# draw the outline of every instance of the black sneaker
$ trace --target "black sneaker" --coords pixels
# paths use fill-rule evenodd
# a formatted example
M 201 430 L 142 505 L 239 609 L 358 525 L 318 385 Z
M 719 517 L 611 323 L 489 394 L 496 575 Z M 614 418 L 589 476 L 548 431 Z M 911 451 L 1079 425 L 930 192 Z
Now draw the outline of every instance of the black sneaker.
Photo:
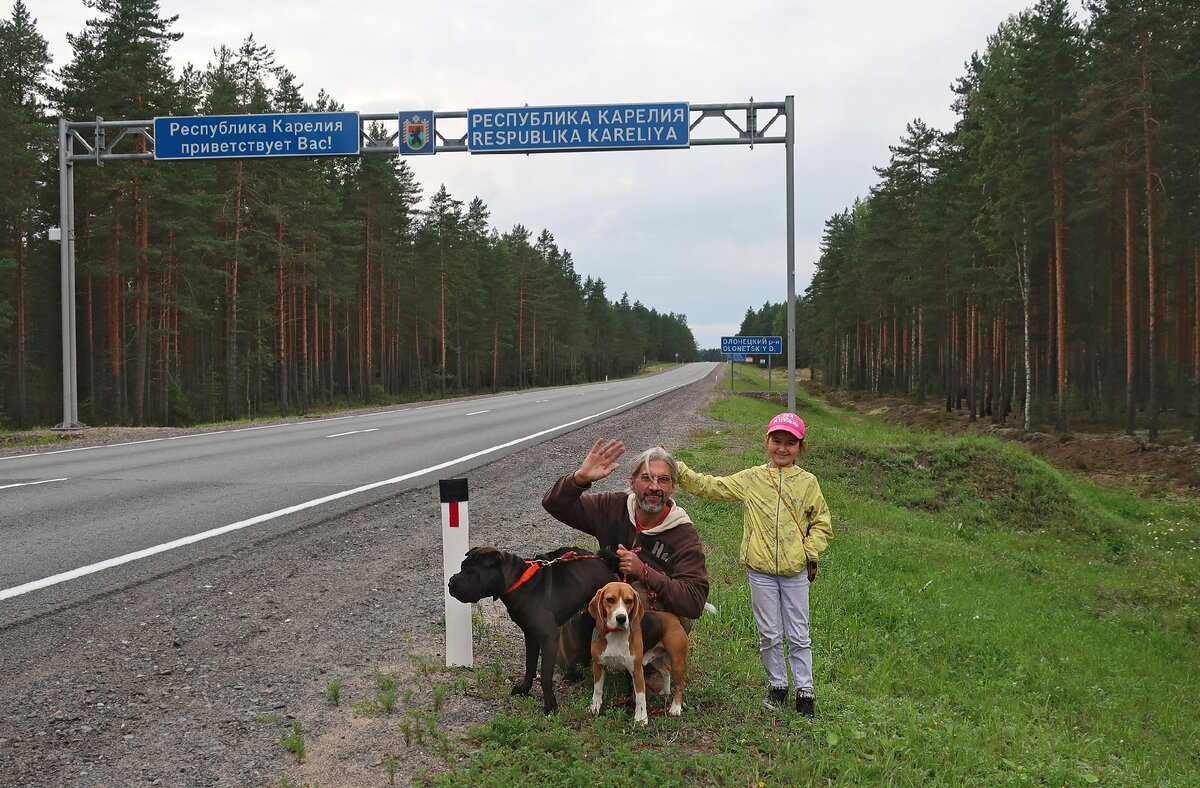
M 788 692 L 786 688 L 780 688 L 770 687 L 767 695 L 764 699 L 764 705 L 769 709 L 777 709 L 786 705 Z
M 815 695 L 810 691 L 798 690 L 796 694 L 796 709 L 799 714 L 813 719 L 815 715 Z

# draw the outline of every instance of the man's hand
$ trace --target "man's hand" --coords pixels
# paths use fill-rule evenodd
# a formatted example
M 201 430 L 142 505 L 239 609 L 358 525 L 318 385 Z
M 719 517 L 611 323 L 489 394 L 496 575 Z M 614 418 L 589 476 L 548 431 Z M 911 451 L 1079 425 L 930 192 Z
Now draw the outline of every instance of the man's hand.
M 624 445 L 622 441 L 598 439 L 595 444 L 573 475 L 577 486 L 583 486 L 607 477 L 619 467 L 616 461 L 624 452 Z
M 621 573 L 640 580 L 643 576 L 645 569 L 645 565 L 635 552 L 629 550 L 623 545 L 618 545 L 616 552 L 619 560 L 618 567 Z

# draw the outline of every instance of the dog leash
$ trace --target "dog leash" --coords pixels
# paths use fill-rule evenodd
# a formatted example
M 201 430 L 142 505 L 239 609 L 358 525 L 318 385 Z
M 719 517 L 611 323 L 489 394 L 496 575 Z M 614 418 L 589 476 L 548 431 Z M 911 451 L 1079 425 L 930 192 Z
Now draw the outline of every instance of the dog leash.
M 648 579 L 648 564 L 643 560 L 643 571 L 641 581 L 646 592 L 648 603 L 648 608 L 652 610 L 656 609 L 656 602 L 658 595 L 650 586 Z M 629 551 L 636 554 L 642 552 L 642 547 L 638 546 Z M 629 582 L 629 575 L 621 574 L 623 582 Z
M 569 551 L 555 559 L 529 559 L 525 561 L 527 568 L 518 580 L 503 593 L 508 594 L 512 592 L 532 578 L 541 569 L 551 566 L 556 563 L 567 562 L 591 558 L 601 558 L 597 555 L 581 554 L 576 551 Z

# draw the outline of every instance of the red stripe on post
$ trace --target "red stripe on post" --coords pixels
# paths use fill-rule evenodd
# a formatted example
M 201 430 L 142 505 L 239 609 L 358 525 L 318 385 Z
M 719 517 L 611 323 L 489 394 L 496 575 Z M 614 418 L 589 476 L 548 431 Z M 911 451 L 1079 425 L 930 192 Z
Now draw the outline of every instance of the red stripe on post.
M 458 502 L 451 502 L 448 504 L 449 508 L 449 527 L 454 528 L 459 527 L 459 509 Z

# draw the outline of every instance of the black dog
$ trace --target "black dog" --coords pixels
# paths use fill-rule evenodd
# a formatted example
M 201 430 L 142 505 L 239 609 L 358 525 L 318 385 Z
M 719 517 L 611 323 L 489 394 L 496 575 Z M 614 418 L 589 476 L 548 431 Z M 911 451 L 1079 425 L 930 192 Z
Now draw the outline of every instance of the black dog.
M 494 547 L 476 547 L 468 551 L 459 571 L 448 582 L 449 593 L 463 603 L 473 603 L 488 596 L 501 599 L 511 618 L 524 632 L 526 651 L 525 675 L 522 682 L 513 688 L 513 694 L 528 695 L 532 686 L 540 652 L 542 668 L 541 681 L 545 714 L 556 712 L 557 704 L 552 685 L 553 672 L 559 639 L 559 626 L 584 610 L 598 589 L 614 579 L 615 573 L 605 560 L 591 551 L 575 548 L 561 548 L 528 560 Z

